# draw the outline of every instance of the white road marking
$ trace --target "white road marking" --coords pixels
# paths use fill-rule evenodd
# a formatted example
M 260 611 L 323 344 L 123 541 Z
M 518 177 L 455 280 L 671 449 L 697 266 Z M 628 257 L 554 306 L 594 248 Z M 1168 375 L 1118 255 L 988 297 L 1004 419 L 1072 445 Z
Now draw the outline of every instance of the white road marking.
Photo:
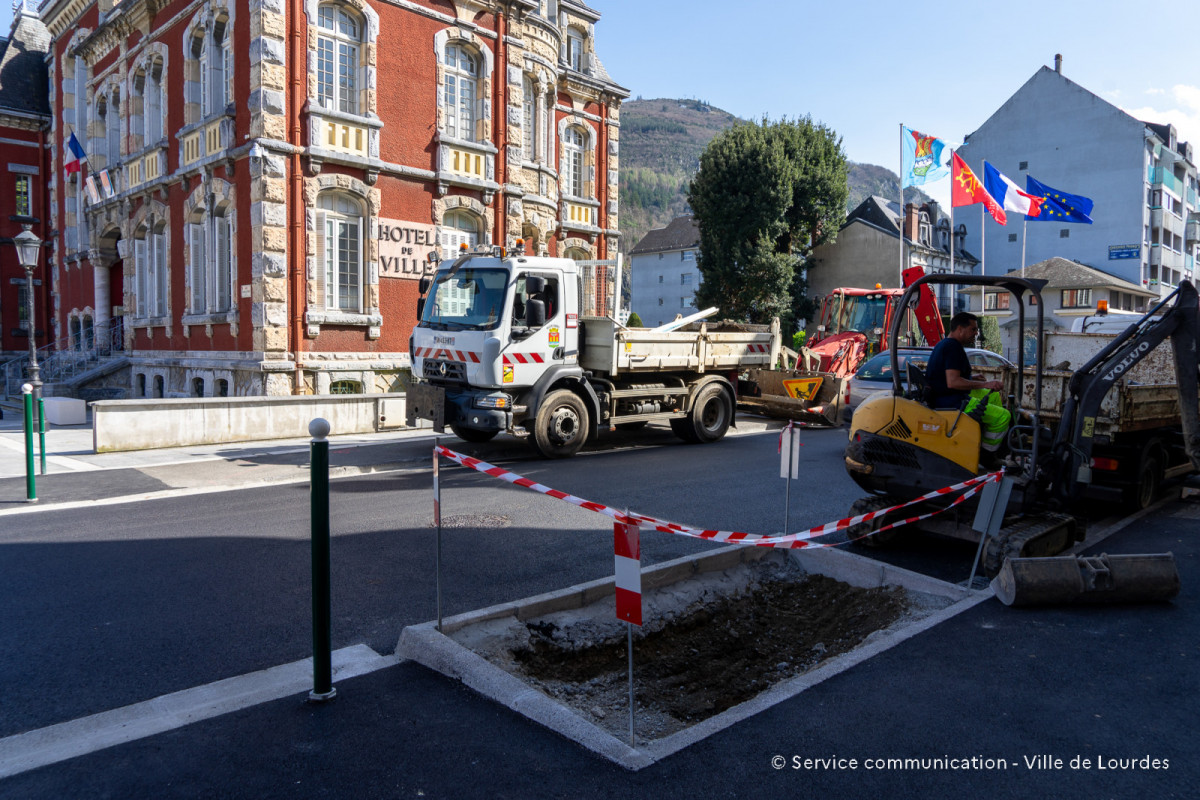
M 151 700 L 0 739 L 0 778 L 6 777 L 182 727 L 188 724 L 303 692 L 312 688 L 312 662 L 311 658 L 161 696 Z M 366 645 L 361 644 L 334 651 L 332 657 L 334 680 L 345 680 L 399 663 L 397 656 L 382 656 Z

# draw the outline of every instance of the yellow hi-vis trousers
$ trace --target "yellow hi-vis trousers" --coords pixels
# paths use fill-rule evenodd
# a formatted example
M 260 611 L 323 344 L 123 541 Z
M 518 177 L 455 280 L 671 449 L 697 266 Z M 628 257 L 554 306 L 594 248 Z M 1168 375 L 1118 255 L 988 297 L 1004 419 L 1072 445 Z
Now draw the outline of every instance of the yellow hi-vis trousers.
M 984 403 L 981 429 L 982 447 L 989 451 L 996 451 L 1002 443 L 1011 423 L 1011 414 L 1003 407 L 1000 393 L 990 389 L 974 389 L 969 394 L 969 399 L 964 408 L 964 412 L 969 414 Z

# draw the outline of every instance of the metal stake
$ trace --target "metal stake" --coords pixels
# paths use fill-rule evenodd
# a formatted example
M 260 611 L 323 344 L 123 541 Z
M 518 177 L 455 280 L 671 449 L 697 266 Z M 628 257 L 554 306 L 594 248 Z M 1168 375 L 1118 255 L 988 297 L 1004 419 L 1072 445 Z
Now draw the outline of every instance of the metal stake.
M 788 449 L 788 466 L 785 484 L 785 518 L 783 526 L 783 535 L 787 536 L 790 518 L 790 493 L 791 477 L 793 465 L 792 460 L 793 456 L 793 452 L 791 440 L 791 435 L 788 428 L 785 428 L 785 445 Z
M 439 452 L 440 448 L 440 439 L 435 439 L 433 451 L 433 465 L 434 517 L 436 532 L 435 574 L 437 615 L 437 632 L 442 632 L 443 615 L 442 610 L 441 553 L 442 549 L 442 529 L 440 507 Z
M 314 652 L 313 661 L 314 687 L 309 694 L 309 701 L 323 702 L 332 699 L 337 693 L 332 684 L 331 643 L 330 531 L 329 496 L 329 444 L 327 439 L 331 426 L 327 420 L 318 417 L 310 422 L 309 431 L 313 437 L 310 450 L 310 491 L 312 570 L 312 596 Z
M 630 746 L 636 749 L 635 730 L 635 699 L 633 673 L 633 644 L 632 623 L 626 621 L 627 632 L 628 670 L 629 702 L 629 722 Z

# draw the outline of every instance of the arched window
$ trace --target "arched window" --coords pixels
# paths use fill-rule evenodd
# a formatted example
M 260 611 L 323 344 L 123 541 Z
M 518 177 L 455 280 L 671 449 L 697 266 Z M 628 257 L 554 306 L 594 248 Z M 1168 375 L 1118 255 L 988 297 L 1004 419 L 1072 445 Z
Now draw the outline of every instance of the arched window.
M 470 213 L 460 210 L 448 211 L 444 216 L 441 228 L 441 241 L 443 258 L 456 258 L 462 244 L 466 244 L 468 248 L 473 248 L 480 241 L 478 218 Z
M 82 325 L 79 317 L 74 316 L 69 319 L 69 330 L 71 349 L 75 351 L 82 351 Z
M 317 224 L 323 228 L 324 285 L 325 305 L 327 309 L 358 313 L 362 309 L 363 267 L 363 209 L 361 203 L 352 196 L 343 193 L 327 192 L 318 197 L 318 208 L 323 210 L 323 223 L 320 219 Z
M 457 43 L 449 43 L 445 49 L 445 69 L 444 102 L 447 135 L 471 141 L 477 141 L 476 122 L 478 117 L 477 104 L 479 69 L 479 58 L 465 46 Z
M 331 395 L 344 394 L 359 394 L 363 393 L 362 386 L 360 382 L 352 380 L 338 380 L 330 384 L 329 392 Z
M 204 379 L 201 377 L 195 377 L 192 381 L 192 396 L 197 397 L 204 397 Z
M 577 197 L 584 197 L 584 150 L 587 139 L 584 131 L 577 126 L 569 126 L 565 131 L 563 138 L 563 156 L 562 171 L 566 179 L 565 193 L 570 196 Z
M 318 10 L 317 64 L 318 102 L 322 107 L 352 114 L 359 114 L 359 89 L 358 85 L 359 57 L 363 27 L 358 17 L 342 7 L 334 5 L 321 5 Z

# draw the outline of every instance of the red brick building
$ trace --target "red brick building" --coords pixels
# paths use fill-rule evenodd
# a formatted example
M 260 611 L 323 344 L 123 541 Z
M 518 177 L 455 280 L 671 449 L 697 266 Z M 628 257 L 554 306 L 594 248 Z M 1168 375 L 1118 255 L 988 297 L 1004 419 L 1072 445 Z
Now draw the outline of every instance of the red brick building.
M 6 390 L 5 382 L 11 371 L 11 391 L 16 392 L 25 378 L 23 364 L 27 362 L 29 327 L 27 319 L 26 276 L 11 240 L 27 226 L 41 239 L 48 239 L 46 179 L 49 169 L 47 141 L 50 120 L 47 92 L 45 55 L 50 38 L 37 16 L 20 5 L 15 8 L 15 16 L 9 38 L 0 40 L 0 218 L 0 395 Z M 47 260 L 44 256 L 34 275 L 36 331 L 36 343 L 40 347 L 49 343 L 51 305 L 46 278 Z
M 619 108 L 628 93 L 609 77 L 595 53 L 597 11 L 569 0 L 49 0 L 40 13 L 50 35 L 51 169 L 48 216 L 57 233 L 53 250 L 54 334 L 71 347 L 111 346 L 128 359 L 128 396 L 208 396 L 398 390 L 409 366 L 408 339 L 415 320 L 417 281 L 429 250 L 455 251 L 460 242 L 509 244 L 524 236 L 529 252 L 600 260 L 616 255 Z M 72 130 L 89 155 L 80 175 L 66 175 L 63 150 Z

